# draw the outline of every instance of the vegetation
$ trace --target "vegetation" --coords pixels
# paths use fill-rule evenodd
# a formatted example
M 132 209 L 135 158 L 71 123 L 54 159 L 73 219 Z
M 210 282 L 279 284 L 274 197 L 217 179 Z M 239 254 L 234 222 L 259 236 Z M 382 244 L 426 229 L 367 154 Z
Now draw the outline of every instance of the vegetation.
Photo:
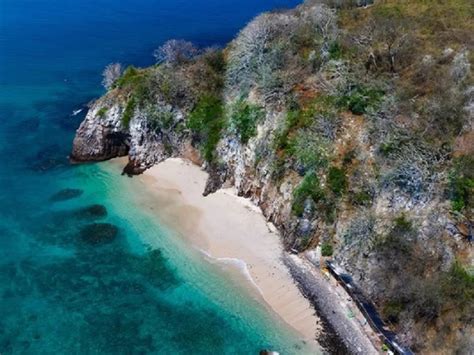
M 265 114 L 262 107 L 249 103 L 245 100 L 241 98 L 232 105 L 230 109 L 230 121 L 240 139 L 243 144 L 247 144 L 250 138 L 256 135 L 257 131 L 257 125 L 261 120 Z
M 349 89 L 349 91 L 338 99 L 338 105 L 342 108 L 350 110 L 354 114 L 361 115 L 366 113 L 370 109 L 376 108 L 380 102 L 383 96 L 383 91 L 379 90 L 356 85 L 355 87 Z
M 108 110 L 108 108 L 107 107 L 103 107 L 99 109 L 97 113 L 97 116 L 101 118 L 104 118 Z
M 108 90 L 114 87 L 115 83 L 120 77 L 122 74 L 123 69 L 120 63 L 113 63 L 108 65 L 107 66 L 102 73 L 103 77 L 102 84 L 106 90 Z
M 466 207 L 474 205 L 474 156 L 464 156 L 457 159 L 454 165 L 454 167 L 450 175 L 450 196 L 453 210 L 459 212 L 463 212 Z
M 332 256 L 333 252 L 333 248 L 332 244 L 331 244 L 327 242 L 323 242 L 321 246 L 321 252 L 322 256 L 323 256 L 327 257 Z
M 133 97 L 128 100 L 128 101 L 122 116 L 122 124 L 125 128 L 129 128 L 130 122 L 133 117 L 133 115 L 135 111 L 136 105 L 136 101 L 134 97 Z
M 154 109 L 147 113 L 147 119 L 152 129 L 158 132 L 160 131 L 172 129 L 174 126 L 175 121 L 174 120 L 174 115 L 172 111 L 160 110 L 156 110 Z
M 328 183 L 331 190 L 336 196 L 340 196 L 344 193 L 346 192 L 348 183 L 344 169 L 336 167 L 335 168 L 334 166 L 329 168 L 328 175 Z
M 298 187 L 294 190 L 293 195 L 293 201 L 292 210 L 297 216 L 301 216 L 303 213 L 305 208 L 305 204 L 307 200 L 313 203 L 313 204 L 317 203 L 324 198 L 324 192 L 320 185 L 319 180 L 317 176 L 314 172 L 309 172 L 304 178 Z
M 193 110 L 189 115 L 188 126 L 194 134 L 202 149 L 204 157 L 208 162 L 213 162 L 215 158 L 215 149 L 219 141 L 223 129 L 225 125 L 225 121 L 223 107 L 221 99 L 215 96 L 205 95 L 201 97 Z
M 161 46 L 155 50 L 153 54 L 157 62 L 158 63 L 162 63 L 170 65 L 177 65 L 190 60 L 199 54 L 199 50 L 195 47 L 193 43 L 187 41 L 181 40 L 172 39 L 167 41 Z

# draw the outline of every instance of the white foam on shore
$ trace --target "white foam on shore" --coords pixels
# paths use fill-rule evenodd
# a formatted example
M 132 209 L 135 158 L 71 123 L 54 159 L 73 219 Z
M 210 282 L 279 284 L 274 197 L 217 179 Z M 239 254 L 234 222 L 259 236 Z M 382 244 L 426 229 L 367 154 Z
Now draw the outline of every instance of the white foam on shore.
M 209 252 L 204 250 L 200 248 L 196 248 L 210 260 L 219 262 L 236 267 L 252 284 L 258 291 L 263 298 L 264 294 L 262 290 L 251 276 L 247 263 L 243 260 L 238 258 L 226 257 L 213 257 Z

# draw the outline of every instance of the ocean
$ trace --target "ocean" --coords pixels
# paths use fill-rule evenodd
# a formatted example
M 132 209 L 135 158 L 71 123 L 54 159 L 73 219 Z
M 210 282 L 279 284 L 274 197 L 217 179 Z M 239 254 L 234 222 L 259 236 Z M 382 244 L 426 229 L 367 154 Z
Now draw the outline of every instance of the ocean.
M 87 103 L 103 93 L 100 74 L 105 65 L 112 62 L 145 66 L 153 63 L 152 50 L 169 38 L 189 39 L 201 46 L 224 45 L 254 16 L 265 10 L 294 6 L 299 2 L 292 0 L 121 0 L 0 0 L 0 354 L 256 354 L 262 349 L 273 349 L 285 354 L 304 352 L 294 333 L 265 307 L 244 292 L 219 269 L 199 258 L 178 238 L 130 198 L 131 190 L 126 186 L 118 168 L 111 163 L 70 165 L 67 158 L 75 131 L 85 114 Z

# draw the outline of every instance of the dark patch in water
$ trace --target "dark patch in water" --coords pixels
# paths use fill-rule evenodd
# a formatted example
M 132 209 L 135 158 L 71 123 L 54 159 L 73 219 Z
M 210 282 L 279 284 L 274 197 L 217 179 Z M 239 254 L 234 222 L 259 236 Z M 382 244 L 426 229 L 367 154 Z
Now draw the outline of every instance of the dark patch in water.
M 84 191 L 80 189 L 68 188 L 66 188 L 59 191 L 50 197 L 50 201 L 55 202 L 57 202 L 69 200 L 80 197 L 82 195 Z
M 40 150 L 34 155 L 26 160 L 26 162 L 31 169 L 38 172 L 45 172 L 51 170 L 65 167 L 69 165 L 68 163 L 67 154 L 63 154 L 61 147 L 58 145 L 54 144 L 45 147 Z
M 78 218 L 83 219 L 89 219 L 102 218 L 107 216 L 107 210 L 105 206 L 98 204 L 94 204 L 87 206 L 74 211 L 73 215 Z
M 79 235 L 81 240 L 86 243 L 92 245 L 99 245 L 111 243 L 117 236 L 118 232 L 118 228 L 112 224 L 108 223 L 94 223 L 84 226 L 80 231 Z
M 50 349 L 75 349 L 80 346 L 79 353 L 145 353 L 156 352 L 163 332 L 170 325 L 171 334 L 180 324 L 169 324 L 167 319 L 162 318 L 163 314 L 174 315 L 173 322 L 183 322 L 186 311 L 174 311 L 174 305 L 161 296 L 166 291 L 179 285 L 180 281 L 159 250 L 153 250 L 141 255 L 134 255 L 117 246 L 78 252 L 75 258 L 59 259 L 41 265 L 26 260 L 0 266 L 0 308 L 2 315 L 0 326 L 0 347 L 4 353 L 23 353 L 30 346 L 40 351 L 45 345 Z M 34 308 L 25 308 L 15 309 L 7 307 L 14 304 L 18 297 L 40 300 Z M 58 338 L 62 327 L 67 332 Z M 195 319 L 192 313 L 185 315 Z

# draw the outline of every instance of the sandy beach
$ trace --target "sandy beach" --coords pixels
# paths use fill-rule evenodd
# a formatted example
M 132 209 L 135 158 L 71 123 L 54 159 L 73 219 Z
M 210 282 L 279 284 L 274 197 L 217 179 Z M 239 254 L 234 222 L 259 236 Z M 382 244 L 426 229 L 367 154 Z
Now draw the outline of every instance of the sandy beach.
M 278 233 L 272 224 L 268 224 L 258 208 L 249 201 L 236 195 L 232 189 L 224 189 L 206 197 L 202 196 L 208 174 L 192 163 L 181 159 L 169 159 L 146 171 L 143 175 L 136 177 L 144 182 L 154 196 L 159 209 L 159 220 L 177 231 L 194 247 L 202 252 L 203 257 L 226 268 L 230 267 L 242 273 L 249 289 L 282 319 L 299 333 L 306 342 L 317 344 L 315 338 L 320 330 L 314 308 L 300 292 L 281 258 L 283 250 Z

